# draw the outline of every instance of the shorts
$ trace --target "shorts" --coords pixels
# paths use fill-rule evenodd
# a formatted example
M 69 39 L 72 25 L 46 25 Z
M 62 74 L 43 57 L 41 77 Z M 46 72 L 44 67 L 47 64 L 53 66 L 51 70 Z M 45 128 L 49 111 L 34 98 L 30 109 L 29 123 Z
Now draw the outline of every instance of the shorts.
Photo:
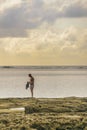
M 33 89 L 34 87 L 34 85 L 30 85 L 30 89 Z

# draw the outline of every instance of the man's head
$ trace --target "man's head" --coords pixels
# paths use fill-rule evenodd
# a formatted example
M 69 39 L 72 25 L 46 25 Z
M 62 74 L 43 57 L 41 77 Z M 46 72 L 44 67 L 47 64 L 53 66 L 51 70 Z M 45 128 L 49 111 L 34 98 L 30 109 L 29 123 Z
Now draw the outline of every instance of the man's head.
M 27 75 L 30 77 L 33 75 L 29 74 Z

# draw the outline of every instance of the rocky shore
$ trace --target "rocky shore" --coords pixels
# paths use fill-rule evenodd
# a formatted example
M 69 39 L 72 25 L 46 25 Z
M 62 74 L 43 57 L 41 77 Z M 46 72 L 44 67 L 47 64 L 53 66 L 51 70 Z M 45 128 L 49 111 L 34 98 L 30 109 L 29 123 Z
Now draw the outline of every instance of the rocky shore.
M 53 98 L 55 99 L 49 98 L 27 98 L 16 98 L 0 99 L 0 130 L 87 130 L 87 98 L 82 98 L 70 97 L 68 98 Z

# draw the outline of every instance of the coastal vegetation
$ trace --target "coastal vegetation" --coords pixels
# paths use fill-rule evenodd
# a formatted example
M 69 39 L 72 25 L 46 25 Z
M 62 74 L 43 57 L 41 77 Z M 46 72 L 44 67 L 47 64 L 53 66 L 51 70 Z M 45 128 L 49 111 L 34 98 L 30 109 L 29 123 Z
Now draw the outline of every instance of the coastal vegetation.
M 55 99 L 49 98 L 37 98 L 39 99 L 33 98 L 16 98 L 0 99 L 0 130 L 87 130 L 87 98 L 82 98 L 70 97 L 68 98 L 53 98 Z M 16 108 L 20 108 L 19 110 L 15 109 Z M 24 108 L 24 110 L 22 109 L 21 108 Z

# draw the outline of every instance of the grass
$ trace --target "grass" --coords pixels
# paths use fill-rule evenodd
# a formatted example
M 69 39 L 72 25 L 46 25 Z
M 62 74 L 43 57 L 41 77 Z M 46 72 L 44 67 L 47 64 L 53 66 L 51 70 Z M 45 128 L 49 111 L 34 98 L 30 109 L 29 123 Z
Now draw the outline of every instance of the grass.
M 69 98 L 58 98 L 53 99 L 41 98 L 38 99 L 34 98 L 14 98 L 4 99 L 0 99 L 0 130 L 87 130 L 87 98 L 81 98 L 71 97 Z M 25 111 L 12 111 L 12 112 L 8 109 L 12 108 L 16 108 L 23 107 L 25 108 Z

